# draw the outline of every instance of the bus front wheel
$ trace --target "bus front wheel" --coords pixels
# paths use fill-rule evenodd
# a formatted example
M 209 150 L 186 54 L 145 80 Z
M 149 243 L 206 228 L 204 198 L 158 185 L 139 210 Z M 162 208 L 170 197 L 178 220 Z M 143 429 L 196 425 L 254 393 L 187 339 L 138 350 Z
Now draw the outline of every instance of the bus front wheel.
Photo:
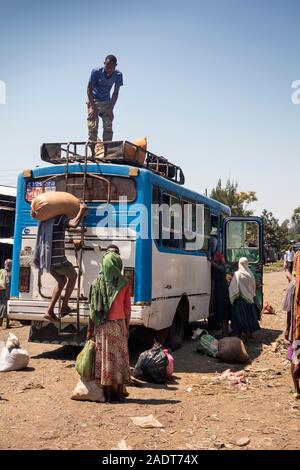
M 184 307 L 181 303 L 177 308 L 172 325 L 171 325 L 169 333 L 167 340 L 167 345 L 173 352 L 180 348 L 184 339 L 185 324 L 187 320 L 187 314 Z

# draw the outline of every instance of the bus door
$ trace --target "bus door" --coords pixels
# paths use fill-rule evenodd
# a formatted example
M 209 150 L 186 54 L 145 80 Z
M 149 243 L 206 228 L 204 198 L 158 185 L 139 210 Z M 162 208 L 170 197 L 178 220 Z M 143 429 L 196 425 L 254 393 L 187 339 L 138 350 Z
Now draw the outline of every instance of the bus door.
M 256 280 L 256 294 L 255 301 L 260 313 L 263 307 L 263 235 L 262 222 L 259 217 L 230 217 L 223 220 L 223 252 L 226 263 L 226 273 L 231 276 L 238 268 L 238 262 L 241 257 L 247 257 L 250 269 L 253 273 Z

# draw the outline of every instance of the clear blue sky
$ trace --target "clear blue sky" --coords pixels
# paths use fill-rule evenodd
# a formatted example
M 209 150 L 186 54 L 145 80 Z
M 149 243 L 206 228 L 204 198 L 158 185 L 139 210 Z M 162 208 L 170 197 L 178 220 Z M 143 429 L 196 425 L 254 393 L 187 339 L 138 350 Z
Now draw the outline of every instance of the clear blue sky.
M 281 220 L 290 217 L 294 208 L 300 206 L 299 176 L 300 124 L 300 107 L 291 103 L 291 82 L 300 78 L 299 52 L 300 48 L 300 2 L 296 0 L 185 0 L 154 0 L 76 1 L 0 0 L 0 79 L 6 83 L 7 90 L 6 105 L 0 105 L 0 184 L 15 184 L 17 172 L 39 164 L 39 145 L 44 142 L 86 139 L 86 87 L 91 68 L 101 66 L 105 56 L 111 52 L 118 57 L 118 68 L 123 72 L 124 82 L 115 111 L 114 138 L 133 140 L 147 134 L 150 150 L 181 165 L 185 173 L 187 186 L 199 192 L 210 191 L 220 177 L 224 183 L 228 177 L 237 180 L 241 191 L 255 190 L 259 201 L 252 205 L 257 215 L 265 207 Z

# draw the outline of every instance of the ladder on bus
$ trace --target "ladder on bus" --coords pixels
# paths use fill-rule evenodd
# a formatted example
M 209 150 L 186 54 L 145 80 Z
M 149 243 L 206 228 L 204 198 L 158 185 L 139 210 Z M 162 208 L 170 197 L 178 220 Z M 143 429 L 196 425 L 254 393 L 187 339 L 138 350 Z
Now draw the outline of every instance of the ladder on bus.
M 77 339 L 79 343 L 80 329 L 80 301 L 82 297 L 81 292 L 82 265 L 85 240 L 84 236 L 86 229 L 83 218 L 81 222 L 80 231 L 80 240 L 73 241 L 77 265 L 74 267 L 78 269 L 77 282 L 77 289 L 76 304 L 76 329 Z M 83 174 L 82 183 L 71 183 L 68 181 L 69 177 L 69 170 L 70 156 L 72 161 L 73 152 L 70 152 L 70 144 L 67 145 L 67 149 L 65 163 L 66 167 L 65 176 L 65 191 L 69 193 L 69 189 L 74 187 L 81 189 L 81 193 L 80 202 L 85 204 L 86 200 L 87 174 L 87 167 L 89 158 L 88 143 L 86 143 L 84 157 L 82 162 L 83 166 Z M 61 326 L 61 322 L 60 307 L 59 310 L 59 336 L 74 336 L 74 333 L 67 332 L 63 332 Z M 61 308 L 61 297 L 59 303 Z M 76 146 L 75 148 L 75 154 L 76 152 Z

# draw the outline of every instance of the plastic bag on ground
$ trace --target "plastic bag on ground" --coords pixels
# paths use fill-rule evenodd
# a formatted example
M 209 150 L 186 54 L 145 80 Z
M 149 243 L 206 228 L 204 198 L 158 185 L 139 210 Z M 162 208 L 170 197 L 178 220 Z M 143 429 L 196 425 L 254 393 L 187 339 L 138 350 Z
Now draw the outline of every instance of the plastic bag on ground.
M 132 417 L 130 418 L 134 424 L 140 427 L 145 428 L 163 428 L 164 426 L 151 414 L 152 415 L 137 417 Z
M 226 363 L 234 363 L 245 364 L 249 361 L 249 357 L 243 342 L 239 338 L 235 337 L 226 337 L 218 340 L 218 358 L 222 361 Z
M 84 379 L 80 379 L 77 384 L 71 395 L 71 399 L 75 400 L 84 401 L 89 401 L 105 403 L 105 399 L 104 390 L 102 386 L 94 381 L 85 381 Z
M 71 194 L 66 192 L 58 191 L 50 191 L 43 193 L 34 198 L 31 204 L 32 212 L 33 217 L 41 221 L 45 221 L 51 218 L 55 217 L 59 215 L 65 215 L 72 218 L 78 214 L 80 206 L 80 202 L 78 198 Z
M 217 357 L 218 353 L 218 340 L 213 337 L 214 336 L 209 335 L 207 331 L 199 328 L 193 332 L 192 340 L 193 339 L 194 339 L 196 343 L 196 350 L 197 352 L 201 352 L 208 355 L 213 357 Z
M 163 351 L 167 357 L 168 361 L 167 368 L 167 378 L 171 378 L 174 372 L 174 359 L 172 355 L 170 353 L 168 349 L 163 349 Z
M 25 369 L 28 365 L 30 358 L 28 352 L 20 347 L 20 343 L 17 337 L 13 333 L 9 333 L 7 341 L 5 347 L 1 349 L 0 358 L 0 372 L 15 371 Z
M 139 357 L 133 372 L 133 377 L 141 377 L 150 382 L 159 383 L 165 383 L 167 379 L 167 373 L 168 359 L 166 355 L 163 350 L 163 347 L 159 343 L 155 342 L 154 346 L 149 350 L 142 352 Z

